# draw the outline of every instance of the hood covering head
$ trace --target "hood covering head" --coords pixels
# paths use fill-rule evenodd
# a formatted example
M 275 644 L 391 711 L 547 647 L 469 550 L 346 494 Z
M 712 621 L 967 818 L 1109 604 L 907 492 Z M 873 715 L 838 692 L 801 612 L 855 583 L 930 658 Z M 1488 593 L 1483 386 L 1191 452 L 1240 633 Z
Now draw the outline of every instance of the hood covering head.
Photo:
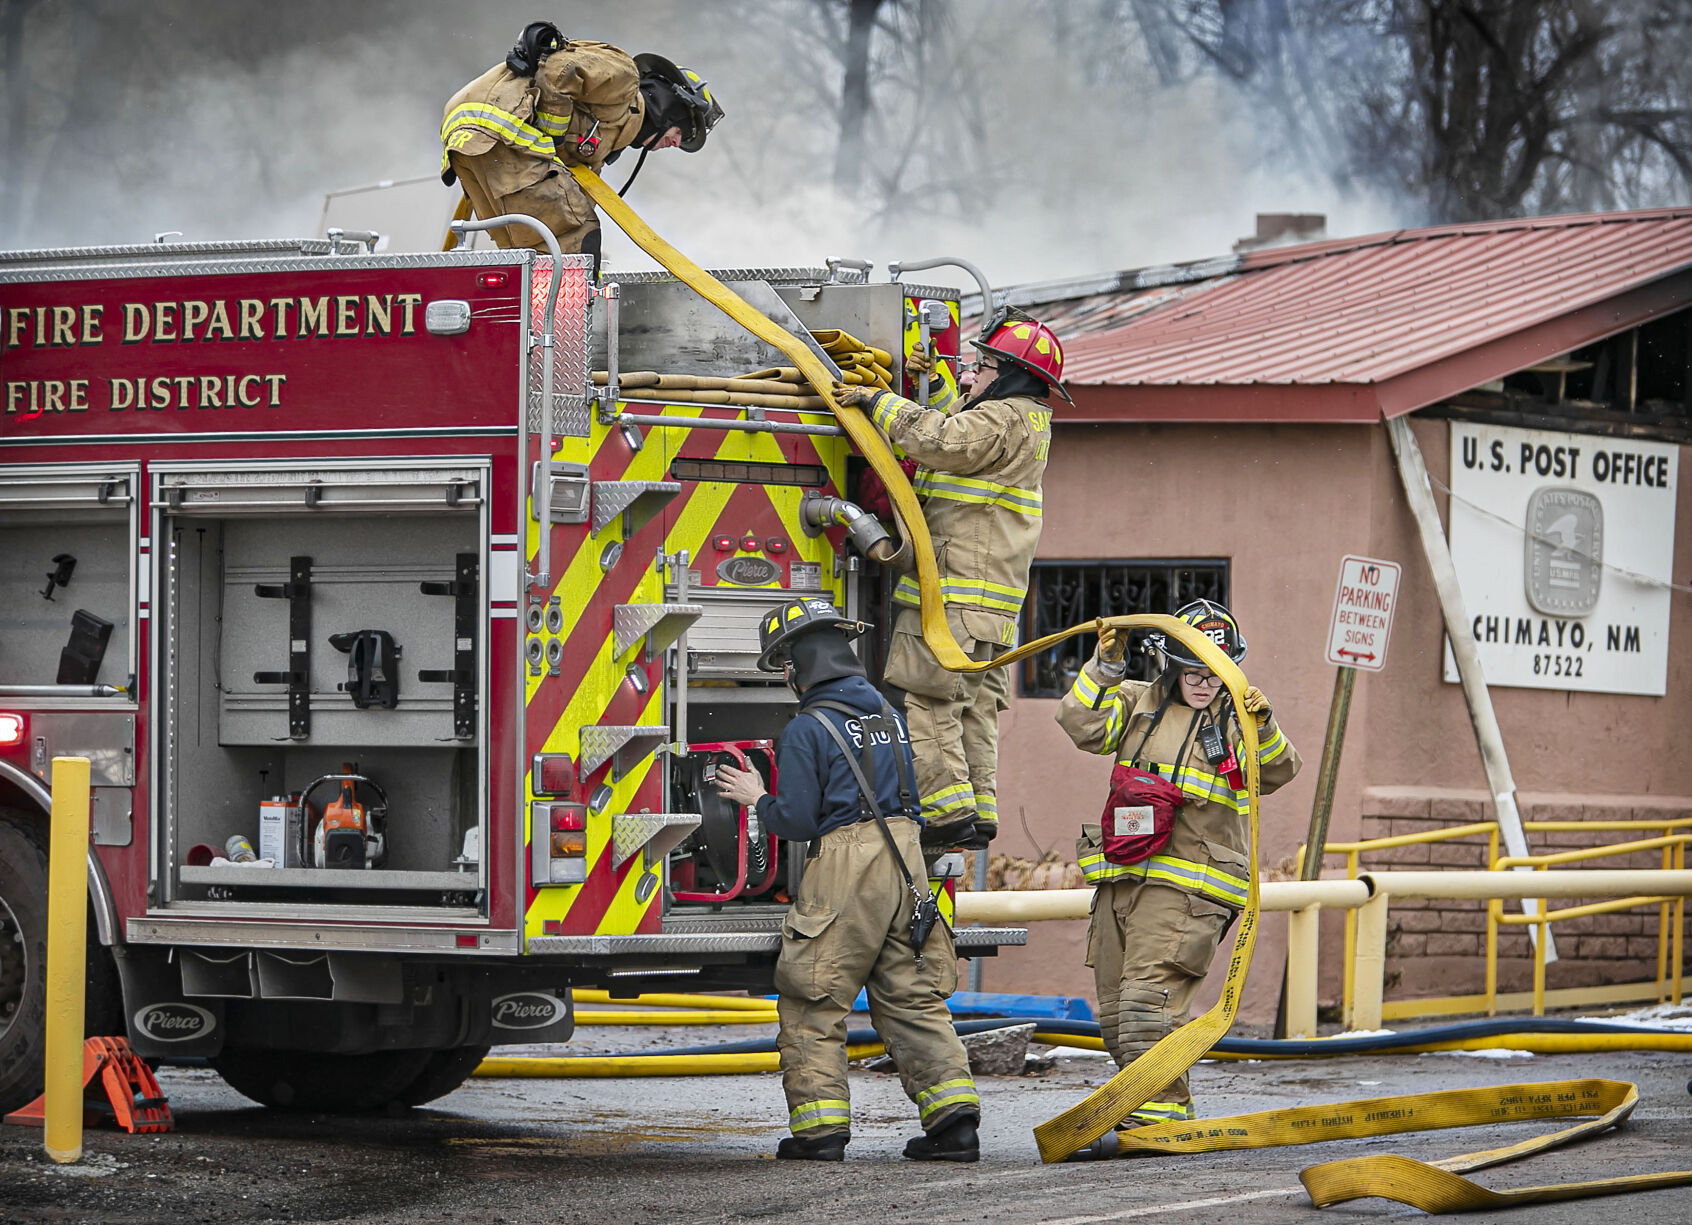
M 795 684 L 801 692 L 827 681 L 850 676 L 866 676 L 865 670 L 845 634 L 833 629 L 817 629 L 793 639 L 787 651 L 794 667 Z

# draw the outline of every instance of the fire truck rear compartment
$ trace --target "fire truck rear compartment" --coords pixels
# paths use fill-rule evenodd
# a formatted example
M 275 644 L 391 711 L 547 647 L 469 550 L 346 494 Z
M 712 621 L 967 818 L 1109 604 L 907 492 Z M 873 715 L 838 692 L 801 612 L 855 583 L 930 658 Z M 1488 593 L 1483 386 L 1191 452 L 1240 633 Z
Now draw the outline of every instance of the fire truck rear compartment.
M 457 667 L 482 653 L 480 471 L 469 469 L 421 473 L 252 471 L 161 476 L 154 550 L 157 568 L 156 698 L 164 738 L 159 746 L 158 899 L 167 910 L 322 922 L 366 918 L 475 920 L 486 914 L 484 755 L 478 669 Z M 224 863 L 246 852 L 231 838 L 244 837 L 267 867 Z

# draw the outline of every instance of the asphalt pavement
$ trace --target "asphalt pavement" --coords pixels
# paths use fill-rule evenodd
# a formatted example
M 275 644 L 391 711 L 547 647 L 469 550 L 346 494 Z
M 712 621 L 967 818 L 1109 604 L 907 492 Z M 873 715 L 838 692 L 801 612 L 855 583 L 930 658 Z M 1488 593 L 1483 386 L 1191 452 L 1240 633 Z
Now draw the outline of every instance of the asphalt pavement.
M 39 1131 L 0 1127 L 0 1222 L 118 1223 L 329 1222 L 517 1225 L 530 1222 L 937 1222 L 1067 1225 L 1178 1218 L 1186 1225 L 1369 1220 L 1423 1215 L 1377 1198 L 1317 1211 L 1296 1177 L 1305 1165 L 1363 1153 L 1396 1152 L 1428 1160 L 1514 1142 L 1555 1126 L 1514 1123 L 1298 1148 L 1045 1166 L 1039 1162 L 1031 1129 L 1105 1081 L 1113 1067 L 1103 1057 L 1064 1052 L 1044 1073 L 981 1079 L 983 1160 L 977 1165 L 919 1165 L 900 1156 L 916 1118 L 894 1075 L 853 1069 L 853 1140 L 842 1165 L 774 1161 L 786 1114 L 777 1075 L 597 1080 L 475 1079 L 445 1099 L 397 1117 L 290 1116 L 259 1109 L 203 1068 L 160 1069 L 178 1126 L 168 1135 L 138 1136 L 90 1128 L 81 1164 L 55 1167 L 41 1153 Z M 1692 1057 L 1620 1052 L 1553 1056 L 1375 1056 L 1317 1060 L 1203 1063 L 1193 1071 L 1194 1093 L 1205 1116 L 1483 1084 L 1603 1077 L 1638 1083 L 1642 1102 L 1625 1127 L 1598 1138 L 1474 1176 L 1491 1188 L 1517 1187 L 1692 1167 Z M 1576 1225 L 1625 1211 L 1630 1225 L 1678 1225 L 1692 1218 L 1692 1186 L 1468 1218 Z M 771 1033 L 770 1025 L 700 1029 L 581 1029 L 567 1053 L 596 1053 L 735 1040 Z

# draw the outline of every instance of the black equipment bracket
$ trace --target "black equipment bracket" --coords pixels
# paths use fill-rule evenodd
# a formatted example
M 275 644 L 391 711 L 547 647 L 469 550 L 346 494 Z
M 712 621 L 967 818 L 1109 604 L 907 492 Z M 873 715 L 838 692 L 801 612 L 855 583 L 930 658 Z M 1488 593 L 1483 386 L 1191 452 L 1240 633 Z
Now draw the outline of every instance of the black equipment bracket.
M 456 555 L 455 580 L 448 582 L 420 582 L 420 592 L 427 595 L 448 596 L 455 598 L 454 634 L 455 638 L 454 665 L 452 669 L 421 669 L 418 675 L 420 681 L 427 683 L 452 683 L 454 687 L 454 736 L 460 739 L 472 739 L 475 734 L 477 688 L 475 642 L 480 603 L 479 584 L 479 553 L 467 552 Z
M 254 672 L 254 682 L 261 684 L 287 684 L 289 688 L 289 738 L 299 740 L 310 738 L 310 697 L 311 581 L 312 559 L 308 556 L 295 556 L 290 559 L 290 580 L 283 584 L 256 584 L 255 593 L 259 598 L 287 599 L 289 603 L 289 670 L 281 672 Z
M 335 650 L 348 654 L 348 679 L 339 688 L 350 695 L 357 709 L 394 709 L 398 703 L 400 680 L 398 662 L 403 650 L 388 631 L 368 629 L 329 636 L 329 643 Z

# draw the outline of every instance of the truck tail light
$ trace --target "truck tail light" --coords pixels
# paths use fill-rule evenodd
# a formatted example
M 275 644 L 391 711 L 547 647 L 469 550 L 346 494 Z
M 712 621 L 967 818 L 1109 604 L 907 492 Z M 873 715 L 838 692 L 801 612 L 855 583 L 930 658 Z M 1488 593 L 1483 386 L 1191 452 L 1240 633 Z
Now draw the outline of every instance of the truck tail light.
M 0 747 L 14 747 L 24 742 L 26 730 L 25 717 L 20 713 L 0 712 Z
M 534 754 L 531 763 L 531 790 L 535 796 L 561 796 L 569 794 L 575 787 L 577 778 L 573 759 L 567 754 Z
M 531 805 L 530 818 L 531 882 L 536 887 L 585 883 L 587 875 L 586 846 L 586 806 L 578 803 L 536 801 Z

